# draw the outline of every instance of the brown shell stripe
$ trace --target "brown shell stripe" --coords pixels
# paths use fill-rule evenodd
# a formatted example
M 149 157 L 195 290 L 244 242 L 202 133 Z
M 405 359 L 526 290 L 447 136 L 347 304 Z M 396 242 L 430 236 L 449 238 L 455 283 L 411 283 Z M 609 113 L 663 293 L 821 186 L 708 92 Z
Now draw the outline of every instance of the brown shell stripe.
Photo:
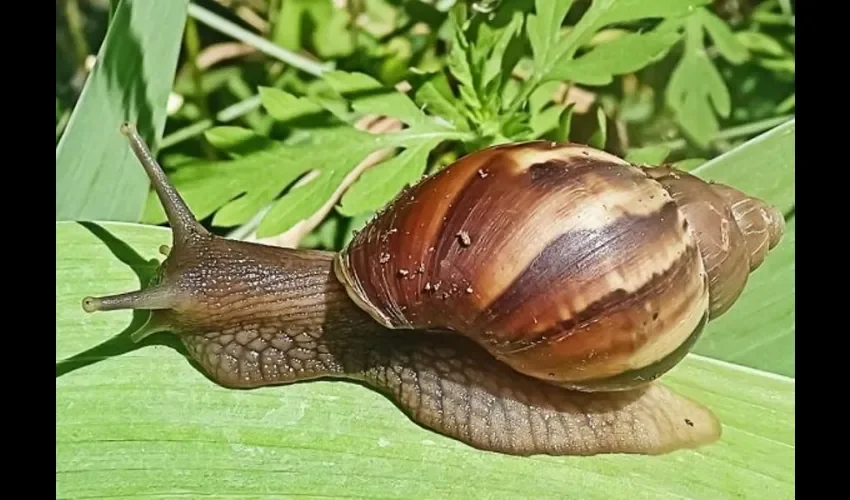
M 702 310 L 691 315 L 688 301 L 705 299 L 698 253 L 686 250 L 695 246 L 667 192 L 618 158 L 579 146 L 550 148 L 548 143 L 498 148 L 471 161 L 461 162 L 404 194 L 397 205 L 376 221 L 370 232 L 351 244 L 353 271 L 364 281 L 366 294 L 374 304 L 394 299 L 384 310 L 398 325 L 403 314 L 414 326 L 441 326 L 463 331 L 480 341 L 486 336 L 490 349 L 505 354 L 534 345 L 538 335 L 548 331 L 553 336 L 574 337 L 548 356 L 555 367 L 572 364 L 594 376 L 584 364 L 611 341 L 625 365 L 655 361 L 678 346 L 700 322 Z M 648 283 L 657 283 L 645 288 L 643 310 L 613 316 L 600 324 L 612 328 L 605 335 L 579 323 L 581 313 L 608 301 L 610 307 L 621 307 L 610 301 L 611 293 L 632 294 Z M 663 271 L 675 274 L 678 268 L 692 273 L 692 278 L 672 288 Z M 366 263 L 383 251 L 393 257 L 375 269 Z M 641 334 L 641 322 L 650 314 L 660 323 Z M 651 301 L 667 297 L 668 307 L 662 315 Z M 411 267 L 408 274 L 394 275 L 404 265 Z M 683 318 L 688 331 L 675 326 Z M 529 352 L 524 357 L 543 355 Z

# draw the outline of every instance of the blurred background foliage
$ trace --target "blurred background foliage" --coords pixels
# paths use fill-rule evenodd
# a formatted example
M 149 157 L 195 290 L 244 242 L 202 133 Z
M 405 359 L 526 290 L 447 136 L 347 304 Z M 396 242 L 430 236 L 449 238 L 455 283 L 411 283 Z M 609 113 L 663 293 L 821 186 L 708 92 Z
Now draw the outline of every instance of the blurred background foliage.
M 233 237 L 256 238 L 283 245 L 339 248 L 359 225 L 409 182 L 475 148 L 501 141 L 540 137 L 585 142 L 639 162 L 675 162 L 682 168 L 691 169 L 792 118 L 795 104 L 795 53 L 794 2 L 787 0 L 729 0 L 694 2 L 683 16 L 675 1 L 612 3 L 621 9 L 611 23 L 592 24 L 593 9 L 589 0 L 537 2 L 541 6 L 569 9 L 557 36 L 570 38 L 577 25 L 589 29 L 569 50 L 570 65 L 562 63 L 549 80 L 527 87 L 547 62 L 536 55 L 534 34 L 546 32 L 513 15 L 535 11 L 535 0 L 198 0 L 189 4 L 166 109 L 161 141 L 155 129 L 149 132 L 162 162 L 192 207 L 216 231 Z M 119 3 L 115 0 L 58 0 L 57 10 L 56 140 L 61 140 Z M 404 90 L 419 107 L 470 135 L 445 135 L 436 140 L 388 144 L 405 152 L 367 157 L 383 144 L 366 144 L 352 151 L 344 167 L 335 169 L 340 155 L 326 152 L 355 147 L 363 137 L 336 127 L 341 123 L 369 131 L 394 131 L 411 123 L 381 114 L 400 103 L 343 99 L 347 86 L 368 83 L 344 80 L 351 72 L 369 75 L 368 84 Z M 67 219 L 77 215 L 161 223 L 165 219 L 151 194 L 142 208 L 136 200 L 128 212 L 109 207 L 67 212 Z M 303 140 L 311 136 L 299 157 L 280 158 L 273 149 L 278 140 L 291 145 Z M 77 190 L 70 179 L 95 179 L 78 174 L 64 178 L 58 189 L 69 194 Z M 331 70 L 342 72 L 337 83 L 316 76 Z M 454 15 L 458 23 L 471 22 L 460 40 L 456 35 Z M 515 107 L 499 105 L 529 89 Z M 104 123 L 98 133 L 115 135 L 116 124 Z M 59 161 L 58 171 L 86 168 Z M 334 174 L 312 180 L 323 167 Z

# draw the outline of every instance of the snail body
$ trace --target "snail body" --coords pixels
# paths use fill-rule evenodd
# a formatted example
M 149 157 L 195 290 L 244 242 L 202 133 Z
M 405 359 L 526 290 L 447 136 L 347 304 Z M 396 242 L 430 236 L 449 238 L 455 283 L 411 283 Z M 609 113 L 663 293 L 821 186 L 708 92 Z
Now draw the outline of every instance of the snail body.
M 720 438 L 720 425 L 713 412 L 653 381 L 674 367 L 689 351 L 709 321 L 727 312 L 743 290 L 747 279 L 781 238 L 784 219 L 775 209 L 728 186 L 710 183 L 668 167 L 639 167 L 587 146 L 540 141 L 496 146 L 470 154 L 402 192 L 339 252 L 278 248 L 210 235 L 194 218 L 131 125 L 122 128 L 153 183 L 171 224 L 174 244 L 152 284 L 142 291 L 83 300 L 84 310 L 151 309 L 150 322 L 133 336 L 137 341 L 156 331 L 176 332 L 191 355 L 212 379 L 225 386 L 247 388 L 329 376 L 360 380 L 394 399 L 414 421 L 478 448 L 510 454 L 592 455 L 599 453 L 657 454 L 710 443 Z

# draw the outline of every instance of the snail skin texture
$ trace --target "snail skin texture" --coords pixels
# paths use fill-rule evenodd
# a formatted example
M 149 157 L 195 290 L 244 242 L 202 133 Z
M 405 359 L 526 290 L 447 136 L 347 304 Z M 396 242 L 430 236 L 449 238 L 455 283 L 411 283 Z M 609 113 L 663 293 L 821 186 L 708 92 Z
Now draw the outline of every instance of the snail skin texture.
M 491 147 L 468 155 L 403 192 L 339 252 L 274 247 L 216 237 L 198 223 L 131 124 L 121 128 L 151 180 L 172 227 L 173 245 L 149 286 L 139 291 L 82 300 L 86 312 L 139 308 L 152 311 L 148 324 L 132 335 L 135 342 L 156 331 L 172 331 L 211 378 L 225 387 L 250 388 L 324 377 L 358 380 L 392 398 L 415 422 L 477 448 L 509 454 L 592 455 L 602 453 L 658 454 L 710 444 L 721 436 L 721 424 L 710 410 L 655 381 L 678 363 L 692 347 L 707 322 L 725 313 L 740 295 L 748 278 L 782 237 L 785 220 L 777 210 L 728 186 L 707 183 L 692 175 L 666 167 L 642 168 L 587 146 L 536 141 Z

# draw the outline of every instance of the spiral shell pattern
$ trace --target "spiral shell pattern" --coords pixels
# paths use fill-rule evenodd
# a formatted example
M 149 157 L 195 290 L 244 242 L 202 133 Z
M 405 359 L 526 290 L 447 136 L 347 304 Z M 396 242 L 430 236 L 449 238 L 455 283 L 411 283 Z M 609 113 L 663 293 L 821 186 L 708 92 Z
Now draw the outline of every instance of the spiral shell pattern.
M 450 330 L 470 337 L 517 371 L 564 386 L 585 390 L 617 390 L 642 384 L 667 371 L 685 355 L 707 321 L 709 294 L 707 277 L 695 238 L 670 194 L 640 169 L 612 155 L 585 146 L 537 141 L 492 147 L 467 156 L 403 192 L 359 233 L 341 253 L 335 269 L 353 300 L 388 328 Z

